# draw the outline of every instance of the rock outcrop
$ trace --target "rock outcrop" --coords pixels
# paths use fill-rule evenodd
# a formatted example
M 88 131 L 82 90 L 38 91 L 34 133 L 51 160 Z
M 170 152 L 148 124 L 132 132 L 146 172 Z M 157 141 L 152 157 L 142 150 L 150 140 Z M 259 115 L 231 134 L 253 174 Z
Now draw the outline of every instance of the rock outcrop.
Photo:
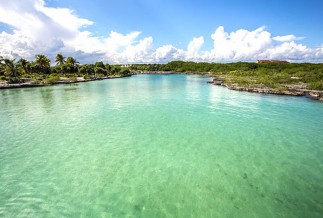
M 308 92 L 308 96 L 313 99 L 323 101 L 323 91 L 316 91 L 312 90 Z
M 226 83 L 222 77 L 218 76 L 219 77 L 214 77 L 213 81 L 207 82 L 214 85 L 216 85 L 223 86 L 231 90 L 244 91 L 257 93 L 268 94 L 282 95 L 299 96 L 307 96 L 313 99 L 323 101 L 323 91 L 311 90 L 304 89 L 304 88 L 303 84 L 302 87 L 298 88 L 294 87 L 293 88 L 289 87 L 286 86 L 287 90 L 280 90 L 269 88 L 259 88 L 247 87 L 239 86 L 236 84 L 230 84 Z

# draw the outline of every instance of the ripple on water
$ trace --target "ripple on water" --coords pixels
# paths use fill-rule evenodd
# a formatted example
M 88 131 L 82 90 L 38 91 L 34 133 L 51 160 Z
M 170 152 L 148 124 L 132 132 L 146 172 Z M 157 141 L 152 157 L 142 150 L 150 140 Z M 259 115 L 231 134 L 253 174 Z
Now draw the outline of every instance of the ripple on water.
M 31 91 L 0 90 L 0 189 L 0 217 L 127 217 L 251 217 L 319 217 L 323 213 L 322 202 L 322 139 L 323 105 L 306 99 L 282 96 L 262 95 L 228 90 L 222 87 L 211 86 L 206 83 L 208 79 L 190 75 L 139 75 L 129 78 L 78 84 L 77 86 L 59 86 L 45 87 Z

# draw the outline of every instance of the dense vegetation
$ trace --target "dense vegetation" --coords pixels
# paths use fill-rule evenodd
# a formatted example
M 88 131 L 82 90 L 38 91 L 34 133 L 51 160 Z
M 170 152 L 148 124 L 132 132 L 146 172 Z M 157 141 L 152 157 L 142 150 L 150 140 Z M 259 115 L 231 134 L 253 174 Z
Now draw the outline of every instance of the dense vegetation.
M 35 84 L 46 83 L 54 83 L 62 79 L 62 78 L 67 81 L 76 81 L 77 77 L 81 77 L 85 79 L 91 79 L 107 77 L 118 76 L 125 76 L 130 74 L 129 68 L 124 68 L 117 66 L 106 64 L 102 62 L 97 62 L 94 64 L 85 64 L 81 65 L 75 58 L 71 57 L 66 58 L 61 54 L 57 54 L 55 60 L 57 66 L 51 66 L 50 61 L 47 56 L 41 54 L 35 55 L 35 60 L 30 62 L 25 59 L 21 59 L 17 61 L 13 59 L 8 59 L 0 57 L 0 80 L 5 81 L 10 84 L 28 82 Z
M 51 67 L 50 60 L 44 55 L 39 54 L 35 56 L 35 60 L 30 62 L 24 59 L 21 59 L 17 61 L 0 57 L 0 80 L 10 83 L 19 83 L 28 81 L 32 83 L 54 83 L 63 78 L 69 81 L 75 81 L 77 77 L 82 77 L 85 79 L 91 79 L 116 76 L 125 76 L 130 74 L 130 72 L 138 73 L 143 72 L 162 72 L 160 71 L 201 74 L 206 74 L 220 78 L 225 82 L 229 84 L 235 84 L 239 86 L 244 86 L 258 88 L 272 88 L 280 90 L 287 89 L 293 86 L 316 90 L 323 90 L 323 64 L 301 63 L 249 63 L 245 62 L 225 63 L 201 63 L 177 61 L 170 62 L 166 64 L 136 64 L 125 67 L 118 65 L 105 64 L 101 61 L 94 64 L 79 64 L 75 58 L 71 57 L 66 58 L 61 54 L 57 54 L 55 59 L 56 65 Z
M 285 88 L 291 85 L 297 85 L 305 88 L 317 90 L 323 90 L 323 64 L 299 63 L 249 63 L 245 62 L 227 63 L 201 63 L 177 61 L 173 61 L 166 64 L 149 64 L 133 65 L 129 68 L 133 71 L 165 71 L 182 72 L 198 74 L 203 74 L 207 73 L 215 77 L 220 77 L 227 83 L 243 86 L 262 88 L 287 89 Z

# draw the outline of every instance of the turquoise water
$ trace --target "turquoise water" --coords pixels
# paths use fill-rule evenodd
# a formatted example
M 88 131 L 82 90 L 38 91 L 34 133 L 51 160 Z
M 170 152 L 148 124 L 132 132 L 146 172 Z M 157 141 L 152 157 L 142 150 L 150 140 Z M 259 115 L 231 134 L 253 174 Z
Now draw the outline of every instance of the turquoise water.
M 207 84 L 210 79 L 193 75 L 138 75 L 133 77 L 69 85 L 0 91 L 0 217 L 323 217 L 323 103 L 300 97 L 288 97 L 238 92 Z

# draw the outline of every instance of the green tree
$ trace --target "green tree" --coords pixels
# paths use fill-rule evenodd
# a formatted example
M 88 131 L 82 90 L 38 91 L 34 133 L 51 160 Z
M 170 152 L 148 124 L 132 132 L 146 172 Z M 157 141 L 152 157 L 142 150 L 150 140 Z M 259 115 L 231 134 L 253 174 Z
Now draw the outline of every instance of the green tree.
M 19 83 L 20 81 L 18 72 L 16 64 L 14 59 L 3 59 L 4 65 L 4 72 L 9 78 L 9 83 Z
M 65 62 L 65 57 L 61 54 L 57 54 L 55 58 L 56 65 L 63 65 Z
M 121 76 L 126 76 L 130 75 L 130 70 L 128 69 L 122 69 L 120 72 Z
M 83 74 L 84 78 L 92 77 L 90 76 L 92 75 L 96 72 L 94 70 L 95 68 L 93 64 L 84 64 L 80 66 L 79 69 L 79 73 Z
M 27 67 L 29 62 L 25 59 L 21 58 L 17 63 L 23 74 L 27 74 L 28 72 L 28 67 Z
M 68 57 L 66 60 L 66 64 L 70 65 L 70 66 L 74 67 L 80 62 L 77 62 L 75 58 L 71 57 Z
M 7 59 L 3 59 L 4 64 L 5 68 L 5 73 L 9 76 L 16 76 L 16 69 L 14 59 L 13 60 L 9 59 L 5 58 Z
M 3 62 L 3 58 L 4 57 L 0 56 L 0 75 L 3 75 L 4 71 L 3 67 L 4 69 L 3 65 L 4 66 Z
M 97 74 L 102 74 L 106 76 L 107 75 L 107 71 L 105 67 L 105 66 L 102 61 L 100 62 L 96 62 L 94 66 L 95 66 L 94 70 L 95 72 L 95 76 L 97 76 Z
M 105 68 L 97 67 L 94 68 L 95 76 L 96 78 L 98 75 L 99 73 L 99 75 L 102 74 L 106 76 L 107 74 L 107 70 L 106 72 Z
M 49 73 L 50 69 L 50 61 L 47 56 L 40 54 L 38 54 L 34 57 L 36 58 L 35 60 L 35 64 L 39 69 L 41 73 Z
M 107 64 L 106 63 L 105 68 L 108 74 L 112 74 L 111 73 L 112 68 L 111 65 Z
M 77 72 L 79 62 L 77 62 L 75 58 L 71 57 L 68 57 L 66 60 L 66 65 L 70 66 L 69 67 L 69 72 L 72 73 Z
M 101 60 L 100 62 L 96 62 L 95 65 L 95 67 L 105 68 L 105 66 Z
M 86 75 L 88 75 L 88 68 L 89 68 L 87 64 L 84 64 L 80 66 L 79 69 L 79 73 Z

